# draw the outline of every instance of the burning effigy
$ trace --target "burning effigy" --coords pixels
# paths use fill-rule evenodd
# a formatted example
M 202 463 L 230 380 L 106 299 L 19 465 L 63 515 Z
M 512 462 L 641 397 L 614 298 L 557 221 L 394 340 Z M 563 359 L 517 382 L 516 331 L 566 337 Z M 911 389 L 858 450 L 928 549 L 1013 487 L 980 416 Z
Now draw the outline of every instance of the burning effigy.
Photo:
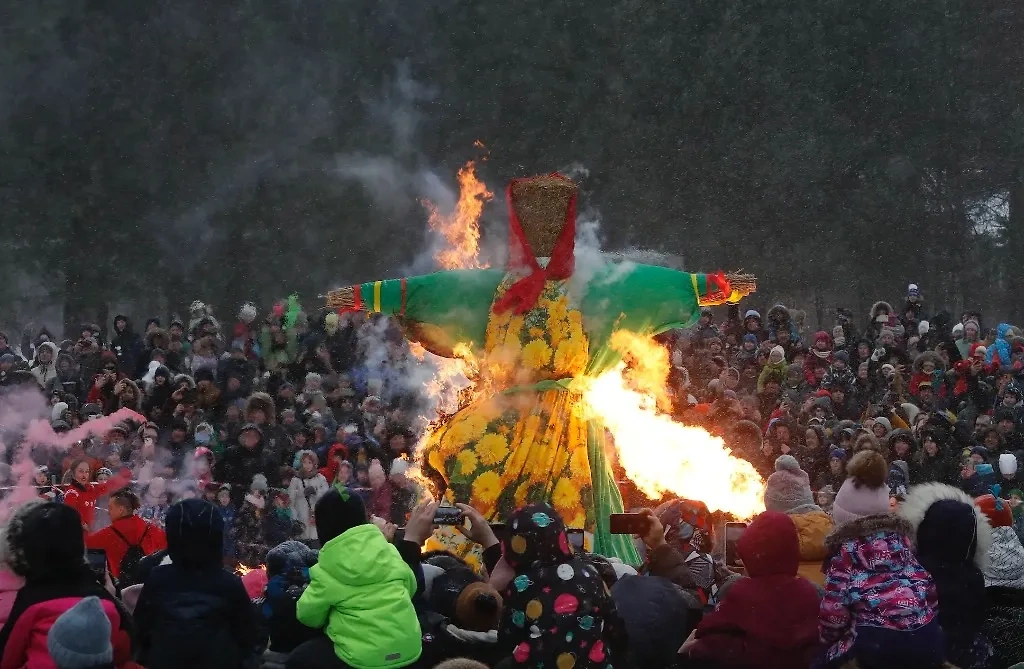
M 625 473 L 650 495 L 669 491 L 745 517 L 757 512 L 763 483 L 750 464 L 730 454 L 722 442 L 700 429 L 677 424 L 657 406 L 658 367 L 641 379 L 623 377 L 623 355 L 649 357 L 643 343 L 651 336 L 668 329 L 689 327 L 698 320 L 701 307 L 736 302 L 756 289 L 754 278 L 743 274 L 689 273 L 659 266 L 607 261 L 581 271 L 575 257 L 577 188 L 570 179 L 557 174 L 512 181 L 507 190 L 509 253 L 505 268 L 475 266 L 413 277 L 367 282 L 330 291 L 329 308 L 387 314 L 398 318 L 410 339 L 436 355 L 470 361 L 477 377 L 472 400 L 433 427 L 418 452 L 422 473 L 446 500 L 471 504 L 492 522 L 501 522 L 520 506 L 541 501 L 551 503 L 571 526 L 589 533 L 593 551 L 634 563 L 639 559 L 629 537 L 609 533 L 608 515 L 622 512 L 622 500 L 605 447 L 605 429 L 611 432 Z

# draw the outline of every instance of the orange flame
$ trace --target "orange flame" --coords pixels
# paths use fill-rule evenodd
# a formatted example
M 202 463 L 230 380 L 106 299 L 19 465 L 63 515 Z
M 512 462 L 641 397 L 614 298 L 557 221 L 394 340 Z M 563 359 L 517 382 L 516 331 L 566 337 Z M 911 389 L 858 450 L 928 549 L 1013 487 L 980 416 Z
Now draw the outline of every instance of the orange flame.
M 260 570 L 265 570 L 265 565 L 261 565 L 255 568 L 251 568 L 243 564 L 240 564 L 235 568 L 234 573 L 240 576 L 244 576 L 249 573 L 253 571 Z
M 657 498 L 667 492 L 683 497 L 702 501 L 713 511 L 725 511 L 739 518 L 749 518 L 763 510 L 763 481 L 752 465 L 731 453 L 722 440 L 699 427 L 682 425 L 659 409 L 659 399 L 667 400 L 665 385 L 667 366 L 661 363 L 662 352 L 653 351 L 657 346 L 648 340 L 630 334 L 613 336 L 613 347 L 638 364 L 628 369 L 625 361 L 598 377 L 584 382 L 585 408 L 602 421 L 613 437 L 619 461 L 627 476 L 649 497 Z
M 485 203 L 493 198 L 493 193 L 477 177 L 475 171 L 475 161 L 468 161 L 458 172 L 460 191 L 455 210 L 449 215 L 442 214 L 434 203 L 426 200 L 422 202 L 429 212 L 428 224 L 430 229 L 440 234 L 446 242 L 446 247 L 438 250 L 435 254 L 435 259 L 441 268 L 448 269 L 485 268 L 489 265 L 479 259 L 479 244 L 480 236 L 479 221 Z

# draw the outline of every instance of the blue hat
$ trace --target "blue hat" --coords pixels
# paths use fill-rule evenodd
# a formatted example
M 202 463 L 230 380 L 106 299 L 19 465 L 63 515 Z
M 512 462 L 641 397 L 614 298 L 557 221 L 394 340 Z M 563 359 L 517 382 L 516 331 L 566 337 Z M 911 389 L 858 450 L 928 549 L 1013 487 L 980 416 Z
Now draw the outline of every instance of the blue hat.
M 61 669 L 88 669 L 101 666 L 110 665 L 113 661 L 113 648 L 111 642 L 111 625 L 99 599 L 93 595 L 82 599 L 58 617 L 48 632 L 47 646 L 51 659 Z

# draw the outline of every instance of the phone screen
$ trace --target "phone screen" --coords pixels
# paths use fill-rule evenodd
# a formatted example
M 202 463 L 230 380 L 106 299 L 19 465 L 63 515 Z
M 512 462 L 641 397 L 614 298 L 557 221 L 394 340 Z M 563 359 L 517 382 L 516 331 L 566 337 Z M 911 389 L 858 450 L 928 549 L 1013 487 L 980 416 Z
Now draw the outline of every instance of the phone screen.
M 581 529 L 567 529 L 566 531 L 568 540 L 570 544 L 576 552 L 584 552 L 584 531 Z
M 609 519 L 609 532 L 615 534 L 630 534 L 641 535 L 646 534 L 648 523 L 648 518 L 644 515 L 633 513 L 624 513 L 620 514 L 610 514 Z
M 726 564 L 729 566 L 742 566 L 737 551 L 737 543 L 745 530 L 747 525 L 746 523 L 730 522 L 725 525 L 725 540 Z
M 105 584 L 107 571 L 107 554 L 105 550 L 101 549 L 95 549 L 91 548 L 87 550 L 87 560 L 90 568 L 93 572 L 100 584 Z

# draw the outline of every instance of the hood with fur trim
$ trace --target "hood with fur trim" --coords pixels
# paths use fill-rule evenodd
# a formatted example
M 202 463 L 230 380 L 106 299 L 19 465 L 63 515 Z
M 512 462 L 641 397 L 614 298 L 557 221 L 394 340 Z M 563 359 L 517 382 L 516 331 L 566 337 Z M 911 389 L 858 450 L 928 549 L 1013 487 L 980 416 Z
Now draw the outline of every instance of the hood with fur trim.
M 855 519 L 837 526 L 825 538 L 825 547 L 830 555 L 836 554 L 844 542 L 869 536 L 879 532 L 892 532 L 911 537 L 913 529 L 910 523 L 903 518 L 894 514 L 876 514 Z
M 266 417 L 267 422 L 272 425 L 276 423 L 276 409 L 274 400 L 269 394 L 262 392 L 256 392 L 249 397 L 246 403 L 244 415 L 248 418 L 250 411 L 257 410 L 262 410 Z
M 932 362 L 936 370 L 946 371 L 946 365 L 942 358 L 936 353 L 932 351 L 926 351 L 921 353 L 914 359 L 912 367 L 914 373 L 922 373 L 923 364 L 927 361 Z
M 885 301 L 877 301 L 872 306 L 869 314 L 872 322 L 877 318 L 883 308 L 886 309 L 888 314 L 892 315 L 896 313 L 891 304 Z
M 912 536 L 917 554 L 929 554 L 945 562 L 954 564 L 971 561 L 982 571 L 986 568 L 992 541 L 992 530 L 987 518 L 971 497 L 959 489 L 942 483 L 926 483 L 911 488 L 898 512 L 913 528 Z M 969 521 L 968 510 L 959 505 L 968 505 L 973 523 Z

